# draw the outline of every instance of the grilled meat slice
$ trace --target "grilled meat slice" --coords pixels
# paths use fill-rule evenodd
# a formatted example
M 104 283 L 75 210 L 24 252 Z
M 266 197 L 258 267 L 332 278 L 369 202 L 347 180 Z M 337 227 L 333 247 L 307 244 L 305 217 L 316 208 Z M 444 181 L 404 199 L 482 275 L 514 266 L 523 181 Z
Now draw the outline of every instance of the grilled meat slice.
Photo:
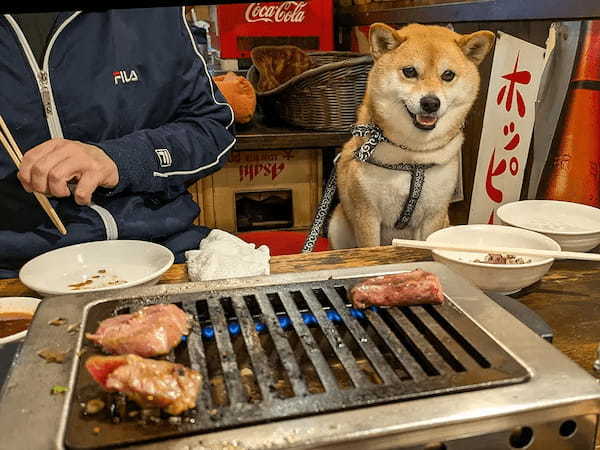
M 98 344 L 108 353 L 119 354 L 135 354 L 145 357 L 149 357 L 166 354 L 180 342 L 182 335 L 188 335 L 190 327 L 190 316 L 174 304 L 158 304 L 145 307 L 135 313 L 118 315 L 102 321 L 94 334 L 86 333 L 86 337 Z
M 439 278 L 435 274 L 417 269 L 410 272 L 369 278 L 351 288 L 350 294 L 351 300 L 356 308 L 365 308 L 371 305 L 380 306 L 404 306 L 424 304 L 441 304 L 445 300 Z
M 143 408 L 161 408 L 166 412 L 172 415 L 177 415 L 195 406 L 201 380 L 200 374 L 196 371 L 179 364 L 161 360 L 146 359 L 132 354 L 115 356 L 92 356 L 86 362 L 85 366 L 90 374 L 105 390 L 113 392 L 120 392 L 124 394 Z

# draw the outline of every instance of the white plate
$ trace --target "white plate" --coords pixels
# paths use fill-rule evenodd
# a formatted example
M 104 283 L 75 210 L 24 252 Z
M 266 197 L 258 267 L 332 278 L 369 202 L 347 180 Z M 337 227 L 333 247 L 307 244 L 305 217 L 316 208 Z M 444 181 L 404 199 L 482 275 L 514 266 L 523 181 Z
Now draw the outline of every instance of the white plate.
M 12 313 L 17 312 L 34 314 L 40 302 L 40 299 L 29 297 L 0 297 L 0 313 Z M 0 338 L 0 345 L 2 345 L 22 339 L 27 335 L 27 329 L 22 331 L 2 338 Z
M 542 233 L 556 241 L 564 251 L 588 251 L 600 244 L 600 209 L 579 203 L 550 200 L 525 200 L 505 204 L 496 210 L 496 214 L 503 224 L 530 230 Z
M 60 295 L 102 291 L 155 283 L 173 264 L 174 256 L 170 250 L 158 244 L 143 241 L 127 240 L 112 240 L 110 241 L 100 241 L 74 245 L 54 250 L 36 257 L 24 265 L 18 274 L 21 282 L 31 289 L 43 295 Z

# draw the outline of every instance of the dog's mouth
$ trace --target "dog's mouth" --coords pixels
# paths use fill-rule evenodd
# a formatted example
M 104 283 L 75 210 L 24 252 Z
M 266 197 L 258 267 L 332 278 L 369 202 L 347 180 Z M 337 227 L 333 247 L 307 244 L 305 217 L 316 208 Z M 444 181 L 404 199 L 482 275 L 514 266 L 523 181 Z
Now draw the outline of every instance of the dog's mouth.
M 433 130 L 435 127 L 438 120 L 437 114 L 415 114 L 411 112 L 406 104 L 405 105 L 406 109 L 408 113 L 411 117 L 413 121 L 414 126 L 422 130 Z

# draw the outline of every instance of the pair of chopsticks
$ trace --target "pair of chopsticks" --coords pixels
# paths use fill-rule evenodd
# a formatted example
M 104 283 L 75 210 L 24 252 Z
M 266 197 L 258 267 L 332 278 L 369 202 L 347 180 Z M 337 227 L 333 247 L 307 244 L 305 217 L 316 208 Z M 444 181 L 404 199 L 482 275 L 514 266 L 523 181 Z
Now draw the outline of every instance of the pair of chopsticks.
M 1 130 L 0 135 L 0 142 L 5 148 L 11 158 L 17 167 L 20 168 L 21 163 L 23 156 L 2 116 L 0 114 L 0 126 Z M 50 203 L 47 197 L 42 194 L 34 191 L 33 193 L 37 200 L 53 223 L 61 234 L 66 235 L 67 231 L 60 218 Z
M 596 261 L 600 261 L 600 254 L 595 254 L 579 252 L 545 250 L 535 249 L 491 246 L 487 247 L 466 246 L 446 243 L 435 243 L 423 241 L 419 241 L 399 239 L 393 239 L 392 246 L 436 250 L 442 250 L 483 253 L 491 253 L 508 254 L 524 256 L 532 256 L 547 257 L 559 259 L 570 259 Z

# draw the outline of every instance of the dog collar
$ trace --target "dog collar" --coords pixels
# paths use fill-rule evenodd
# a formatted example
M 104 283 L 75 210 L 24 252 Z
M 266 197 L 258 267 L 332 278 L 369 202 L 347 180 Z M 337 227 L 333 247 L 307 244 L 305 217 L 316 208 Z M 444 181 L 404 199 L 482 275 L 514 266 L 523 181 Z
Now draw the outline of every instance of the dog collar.
M 383 134 L 383 130 L 376 124 L 353 124 L 350 129 L 352 136 L 359 137 L 370 137 L 361 146 L 354 151 L 354 158 L 364 163 L 370 159 L 378 144 L 384 142 L 406 151 L 419 152 L 405 145 L 394 142 L 389 139 Z M 448 142 L 437 148 L 429 150 L 431 151 L 441 149 L 457 137 L 464 128 L 464 122 L 459 128 L 457 133 L 452 136 Z
M 404 150 L 410 150 L 410 148 L 401 144 L 394 143 L 384 136 L 383 131 L 376 124 L 354 124 L 351 128 L 351 135 L 358 137 L 369 137 L 359 148 L 354 151 L 354 157 L 358 160 L 364 162 L 368 161 L 371 157 L 377 145 L 383 142 L 391 144 Z

